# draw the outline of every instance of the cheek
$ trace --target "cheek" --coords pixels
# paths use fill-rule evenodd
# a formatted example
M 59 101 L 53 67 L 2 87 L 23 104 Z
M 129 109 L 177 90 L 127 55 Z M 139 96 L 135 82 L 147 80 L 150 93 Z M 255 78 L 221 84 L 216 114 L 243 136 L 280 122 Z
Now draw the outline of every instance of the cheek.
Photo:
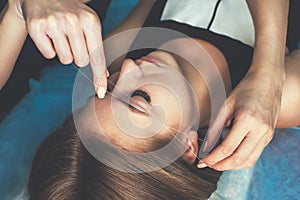
M 163 109 L 164 113 L 166 117 L 166 126 L 173 127 L 177 127 L 181 119 L 181 107 L 178 100 L 174 94 L 169 90 L 160 86 L 153 86 L 149 92 L 152 100 L 152 105 L 157 106 L 158 106 Z
M 142 128 L 149 126 L 151 122 L 150 120 L 144 117 L 140 117 L 135 113 L 133 113 L 128 110 L 128 106 L 118 101 L 113 101 L 112 103 L 110 99 L 99 102 L 96 106 L 96 110 L 97 122 L 100 128 L 105 135 L 109 138 L 114 137 L 112 138 L 116 138 L 123 134 L 123 131 L 129 131 L 137 127 Z
M 113 116 L 111 110 L 111 105 L 110 101 L 106 98 L 102 100 L 96 101 L 95 106 L 95 111 L 96 113 L 98 126 L 99 126 L 101 130 L 107 133 L 108 132 L 112 132 L 106 130 L 111 130 L 115 127 L 114 124 Z
M 151 126 L 152 121 L 150 117 L 142 116 L 140 116 L 140 115 L 130 111 L 128 111 L 128 115 L 130 120 L 129 121 L 133 127 L 143 128 L 147 128 L 147 127 Z
M 181 120 L 181 116 L 180 107 L 177 101 L 178 100 L 176 100 L 172 101 L 166 102 L 166 109 L 167 121 L 168 125 L 177 129 L 180 127 L 178 127 L 179 125 Z

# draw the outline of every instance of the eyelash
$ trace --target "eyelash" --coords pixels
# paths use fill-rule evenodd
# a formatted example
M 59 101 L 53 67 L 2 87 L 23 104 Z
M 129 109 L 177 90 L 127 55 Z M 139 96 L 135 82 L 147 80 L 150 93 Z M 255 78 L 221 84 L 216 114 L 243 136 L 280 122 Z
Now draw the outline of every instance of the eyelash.
M 136 90 L 132 93 L 131 97 L 137 96 L 141 96 L 143 98 L 149 103 L 151 103 L 151 98 L 150 97 L 145 91 L 141 90 Z

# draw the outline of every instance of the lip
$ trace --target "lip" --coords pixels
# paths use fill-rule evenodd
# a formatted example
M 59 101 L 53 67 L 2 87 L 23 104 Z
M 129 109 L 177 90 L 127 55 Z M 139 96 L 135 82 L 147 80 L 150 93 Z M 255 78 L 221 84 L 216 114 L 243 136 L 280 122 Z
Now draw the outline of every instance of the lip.
M 157 62 L 153 57 L 149 56 L 144 56 L 140 58 L 140 60 L 155 64 L 155 65 L 159 64 Z

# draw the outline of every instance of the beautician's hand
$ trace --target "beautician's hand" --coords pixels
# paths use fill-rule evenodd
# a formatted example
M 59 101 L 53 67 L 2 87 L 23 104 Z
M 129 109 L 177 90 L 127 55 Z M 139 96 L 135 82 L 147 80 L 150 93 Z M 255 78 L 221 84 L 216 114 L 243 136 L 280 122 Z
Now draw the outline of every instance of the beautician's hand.
M 265 147 L 272 139 L 276 122 L 279 114 L 281 103 L 281 98 L 285 76 L 284 59 L 285 61 L 285 51 L 289 5 L 289 0 L 266 0 L 262 1 L 252 0 L 246 0 L 251 13 L 255 29 L 255 42 L 252 63 L 246 76 L 229 96 L 212 125 L 208 134 L 215 134 L 222 130 L 224 126 L 232 118 L 236 118 L 232 128 L 222 143 L 218 146 L 207 156 L 202 159 L 203 163 L 199 166 L 206 164 L 217 170 L 239 169 L 253 166 L 256 162 Z M 224 112 L 227 119 L 223 122 Z
M 219 171 L 234 169 L 239 169 L 252 167 L 256 162 L 265 147 L 272 139 L 276 122 L 278 117 L 281 103 L 282 86 L 282 82 L 275 74 L 264 72 L 248 72 L 247 75 L 230 95 L 222 107 L 208 134 L 212 134 L 213 131 L 221 131 L 231 118 L 235 118 L 234 123 L 232 128 L 221 144 L 214 149 L 211 153 L 202 159 L 203 163 L 198 166 L 200 167 L 205 167 L 205 164 Z M 225 124 L 224 121 L 224 112 L 226 117 Z
M 104 97 L 106 91 L 108 70 L 107 72 L 102 42 L 101 25 L 99 18 L 96 13 L 82 2 L 87 2 L 87 0 L 64 0 L 60 1 L 56 0 L 20 0 L 23 15 L 26 21 L 27 27 L 29 34 L 40 51 L 48 59 L 55 57 L 57 55 L 60 61 L 64 64 L 69 64 L 74 61 L 77 66 L 83 67 L 90 63 L 93 72 L 94 80 L 93 80 L 96 91 L 99 97 Z

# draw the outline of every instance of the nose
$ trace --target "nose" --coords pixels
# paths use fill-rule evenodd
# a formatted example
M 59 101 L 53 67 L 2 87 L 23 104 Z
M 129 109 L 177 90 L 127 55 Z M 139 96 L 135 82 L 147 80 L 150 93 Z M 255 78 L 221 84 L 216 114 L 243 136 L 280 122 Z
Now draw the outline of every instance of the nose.
M 125 59 L 123 62 L 122 67 L 121 65 L 121 70 L 119 75 L 119 79 L 122 79 L 127 73 L 131 73 L 129 72 L 137 68 L 139 66 L 131 59 Z

